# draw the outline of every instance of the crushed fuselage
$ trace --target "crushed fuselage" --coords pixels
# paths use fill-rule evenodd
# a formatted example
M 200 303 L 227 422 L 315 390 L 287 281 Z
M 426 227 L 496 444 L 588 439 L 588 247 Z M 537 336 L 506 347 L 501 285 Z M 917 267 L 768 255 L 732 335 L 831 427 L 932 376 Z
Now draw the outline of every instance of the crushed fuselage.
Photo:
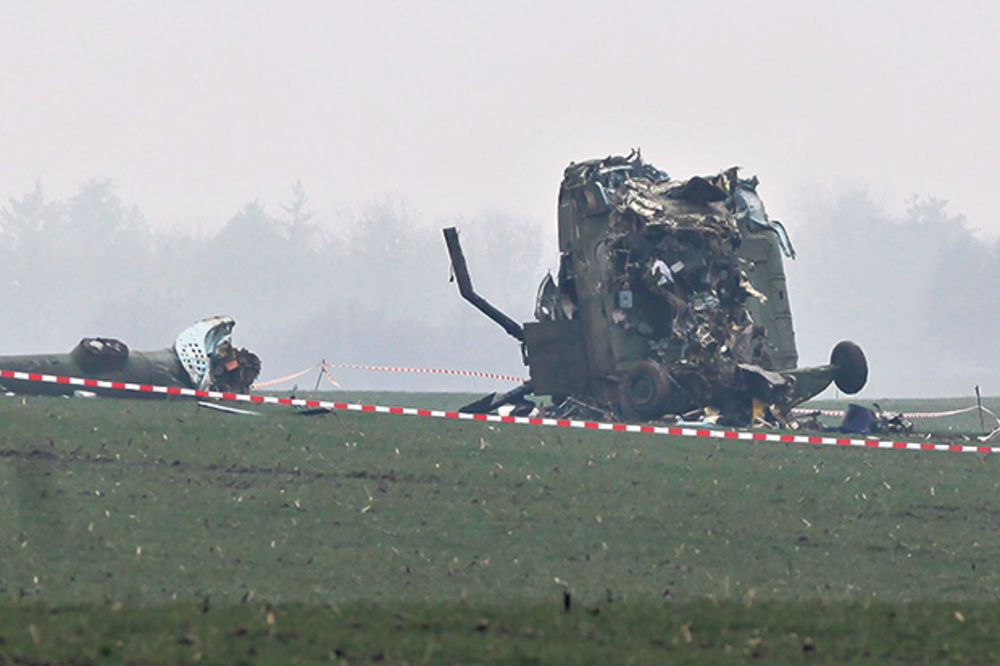
M 868 371 L 862 352 L 851 342 L 840 343 L 829 366 L 799 369 L 781 255 L 795 256 L 784 227 L 767 217 L 756 191 L 757 179 L 739 179 L 736 167 L 713 176 L 677 181 L 633 155 L 571 164 L 566 170 L 559 194 L 559 276 L 546 276 L 539 287 L 534 322 L 524 323 L 522 335 L 531 393 L 552 395 L 556 404 L 571 396 L 628 417 L 649 419 L 698 410 L 734 424 L 749 424 L 763 415 L 782 422 L 793 405 L 819 392 L 834 379 L 845 393 L 860 390 Z M 457 275 L 465 272 L 464 259 L 458 268 L 452 239 L 448 241 Z
M 235 323 L 230 317 L 214 317 L 197 322 L 183 331 L 171 347 L 152 351 L 132 351 L 121 340 L 99 337 L 83 338 L 71 352 L 62 354 L 35 354 L 0 356 L 0 369 L 23 372 L 131 383 L 247 393 L 259 373 L 261 360 L 251 352 L 231 346 L 231 333 Z M 4 389 L 21 394 L 65 395 L 74 393 L 79 387 L 65 384 L 3 378 L 0 383 Z M 114 392 L 88 388 L 86 390 L 109 395 L 152 395 Z

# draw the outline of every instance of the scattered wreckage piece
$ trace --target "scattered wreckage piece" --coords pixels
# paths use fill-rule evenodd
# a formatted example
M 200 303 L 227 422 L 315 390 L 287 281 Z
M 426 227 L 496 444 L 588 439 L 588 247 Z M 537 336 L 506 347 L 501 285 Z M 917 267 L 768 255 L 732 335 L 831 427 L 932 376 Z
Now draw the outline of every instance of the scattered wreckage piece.
M 850 403 L 839 426 L 826 429 L 843 433 L 866 434 L 877 434 L 896 433 L 907 434 L 913 432 L 913 423 L 904 417 L 903 413 L 883 411 L 877 403 L 873 403 L 874 410 L 862 405 Z
M 332 408 L 320 406 L 321 407 L 300 408 L 296 409 L 294 413 L 301 416 L 315 416 L 331 414 L 336 415 L 336 414 Z
M 230 414 L 249 416 L 259 416 L 261 412 L 237 408 L 212 402 L 204 401 L 198 401 L 197 404 L 199 407 Z
M 538 289 L 534 321 L 519 325 L 474 291 L 455 228 L 443 230 L 454 274 L 462 296 L 521 342 L 523 358 L 530 371 L 530 380 L 507 394 L 521 411 L 531 404 L 526 395 L 550 395 L 557 410 L 569 397 L 595 411 L 606 410 L 618 417 L 653 420 L 669 415 L 712 420 L 724 425 L 787 424 L 792 407 L 821 392 L 833 381 L 845 393 L 857 393 L 867 381 L 868 367 L 863 351 L 854 343 L 846 340 L 834 347 L 829 365 L 799 368 L 782 260 L 796 254 L 781 222 L 768 218 L 756 190 L 758 179 L 740 179 L 736 166 L 713 176 L 676 180 L 642 160 L 637 153 L 569 164 L 559 191 L 558 226 L 560 257 L 558 276 L 546 275 Z M 493 395 L 466 406 L 462 411 L 494 411 L 506 397 Z
M 246 349 L 233 347 L 231 337 L 235 322 L 231 317 L 217 316 L 199 321 L 180 333 L 171 347 L 149 351 L 133 351 L 121 340 L 101 337 L 85 337 L 67 354 L 37 354 L 0 356 L 0 368 L 15 371 L 90 379 L 241 393 L 247 393 L 260 371 L 260 358 Z M 12 379 L 3 379 L 2 387 L 17 394 L 42 395 L 73 395 L 78 386 Z M 98 394 L 119 397 L 130 394 L 108 389 L 93 388 Z M 137 394 L 147 396 L 160 394 Z

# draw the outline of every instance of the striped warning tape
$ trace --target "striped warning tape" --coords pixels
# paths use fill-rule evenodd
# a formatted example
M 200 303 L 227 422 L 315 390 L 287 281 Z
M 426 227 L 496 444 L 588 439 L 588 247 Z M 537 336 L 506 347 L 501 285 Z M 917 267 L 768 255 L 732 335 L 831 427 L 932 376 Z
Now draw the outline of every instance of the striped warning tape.
M 923 412 L 903 413 L 904 418 L 935 418 L 952 416 L 975 411 L 981 411 L 997 419 L 997 415 L 989 409 L 978 405 L 974 405 L 964 408 L 941 412 Z
M 477 414 L 409 407 L 385 406 L 214 391 L 52 375 L 5 370 L 0 370 L 0 378 L 97 388 L 234 401 L 258 404 L 271 404 L 340 410 L 516 424 L 577 428 L 594 430 L 736 440 L 810 444 L 888 449 L 976 453 L 1000 453 L 1000 446 L 944 443 L 893 441 L 874 439 L 864 439 L 811 435 L 800 435 L 674 426 L 629 424 L 534 417 L 525 417 Z
M 818 414 L 826 416 L 832 416 L 843 417 L 846 411 L 842 410 L 816 409 L 795 408 L 790 411 L 796 414 Z
M 254 384 L 254 388 L 262 388 L 287 382 L 300 377 L 318 368 L 322 368 L 328 371 L 332 369 L 347 369 L 388 372 L 447 375 L 485 378 L 522 383 L 528 379 L 515 376 L 484 371 L 457 369 L 435 368 L 420 368 L 400 366 L 375 365 L 348 363 L 330 363 L 324 360 L 309 367 L 299 372 L 282 377 Z
M 343 363 L 333 364 L 324 360 L 296 373 L 268 381 L 255 383 L 252 387 L 256 389 L 277 385 L 300 377 L 317 368 L 334 369 L 351 369 L 373 371 L 428 374 L 440 374 L 486 378 L 522 383 L 529 380 L 517 376 L 474 370 L 430 368 Z M 913 419 L 929 419 L 947 417 L 980 410 L 994 417 L 1000 425 L 1000 418 L 987 408 L 974 405 L 969 407 L 947 411 L 935 412 L 918 412 L 902 413 L 902 418 Z M 797 414 L 819 414 L 824 416 L 841 417 L 845 416 L 845 411 L 837 409 L 818 409 L 796 408 L 791 411 Z M 334 378 L 327 372 L 329 379 L 339 387 Z
M 991 416 L 1000 423 L 1000 418 L 988 408 L 977 405 L 967 407 L 953 410 L 936 412 L 915 412 L 901 413 L 903 418 L 912 419 L 927 419 L 940 418 L 958 415 L 975 411 L 981 411 Z M 843 417 L 845 414 L 845 410 L 834 410 L 816 409 L 796 408 L 791 411 L 798 414 L 819 414 L 827 416 Z
M 299 378 L 317 368 L 322 367 L 322 363 L 317 363 L 299 372 L 263 382 L 254 383 L 252 388 L 257 389 L 280 384 Z
M 524 378 L 509 375 L 483 371 L 456 369 L 432 368 L 420 368 L 396 366 L 372 365 L 344 363 L 336 364 L 324 363 L 325 367 L 332 369 L 351 369 L 375 371 L 428 374 L 441 374 L 459 376 L 465 376 L 496 379 L 521 383 L 528 381 Z
M 258 389 L 272 386 L 284 383 L 299 378 L 308 373 L 318 368 L 321 374 L 327 377 L 330 382 L 339 389 L 341 386 L 329 371 L 330 364 L 325 361 L 321 361 L 301 371 L 278 378 L 262 382 L 255 382 L 250 389 Z

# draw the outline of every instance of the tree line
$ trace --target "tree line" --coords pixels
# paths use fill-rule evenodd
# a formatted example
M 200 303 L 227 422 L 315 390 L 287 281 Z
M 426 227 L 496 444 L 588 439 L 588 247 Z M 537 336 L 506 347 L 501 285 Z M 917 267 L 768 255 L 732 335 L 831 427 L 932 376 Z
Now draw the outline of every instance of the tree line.
M 120 200 L 110 180 L 92 180 L 66 200 L 47 200 L 41 186 L 7 200 L 0 210 L 0 303 L 4 315 L 0 353 L 67 351 L 82 336 L 118 337 L 137 350 L 168 346 L 179 331 L 198 318 L 229 313 L 238 321 L 234 340 L 261 355 L 264 379 L 287 374 L 319 362 L 475 369 L 525 376 L 517 343 L 461 299 L 449 278 L 449 263 L 440 228 L 458 226 L 477 290 L 518 321 L 531 320 L 535 290 L 545 271 L 556 269 L 555 220 L 532 220 L 501 212 L 428 220 L 397 197 L 373 201 L 349 214 L 312 211 L 302 184 L 292 186 L 288 200 L 271 209 L 257 201 L 245 204 L 211 234 L 152 229 L 139 209 Z M 891 215 L 863 189 L 807 194 L 784 219 L 800 257 L 785 264 L 802 364 L 823 363 L 837 339 L 854 338 L 868 353 L 872 374 L 870 395 L 920 396 L 969 394 L 976 383 L 989 393 L 998 369 L 988 343 L 1000 317 L 991 309 L 1000 261 L 997 244 L 979 239 L 939 198 L 913 198 L 903 215 Z M 345 387 L 472 391 L 506 388 L 503 382 L 417 375 L 386 375 L 343 371 Z
M 67 350 L 86 334 L 120 338 L 136 350 L 169 346 L 178 332 L 198 318 L 225 313 L 237 319 L 234 341 L 258 353 L 263 362 L 262 379 L 285 375 L 326 358 L 329 362 L 482 369 L 524 376 L 518 345 L 459 298 L 456 285 L 449 284 L 449 263 L 440 226 L 459 226 L 477 287 L 518 318 L 530 318 L 535 287 L 543 274 L 546 247 L 536 241 L 542 230 L 507 214 L 456 217 L 433 225 L 396 198 L 373 201 L 356 212 L 329 218 L 309 209 L 306 191 L 296 183 L 288 200 L 273 212 L 257 201 L 246 204 L 211 235 L 152 230 L 139 209 L 121 202 L 111 181 L 97 180 L 82 184 L 75 195 L 63 201 L 47 200 L 40 185 L 22 196 L 9 198 L 0 211 L 0 299 L 5 325 L 0 333 L 0 354 Z M 441 377 L 372 375 L 345 370 L 345 385 L 363 387 L 426 388 L 441 390 L 482 390 L 498 382 L 458 382 Z

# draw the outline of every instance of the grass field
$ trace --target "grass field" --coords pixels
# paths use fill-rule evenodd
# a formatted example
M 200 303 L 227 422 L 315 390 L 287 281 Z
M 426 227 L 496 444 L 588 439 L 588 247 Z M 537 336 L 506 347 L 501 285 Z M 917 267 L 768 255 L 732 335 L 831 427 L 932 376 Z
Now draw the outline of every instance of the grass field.
M 4 397 L 0 407 L 0 663 L 315 663 L 634 663 L 746 661 L 773 663 L 997 662 L 1000 658 L 997 549 L 1000 457 L 988 454 L 883 451 L 626 434 L 343 412 L 305 418 L 283 407 L 264 407 L 256 418 L 222 414 L 185 402 Z M 351 395 L 361 401 L 454 408 L 467 396 Z M 941 401 L 906 405 L 905 409 L 936 409 Z

